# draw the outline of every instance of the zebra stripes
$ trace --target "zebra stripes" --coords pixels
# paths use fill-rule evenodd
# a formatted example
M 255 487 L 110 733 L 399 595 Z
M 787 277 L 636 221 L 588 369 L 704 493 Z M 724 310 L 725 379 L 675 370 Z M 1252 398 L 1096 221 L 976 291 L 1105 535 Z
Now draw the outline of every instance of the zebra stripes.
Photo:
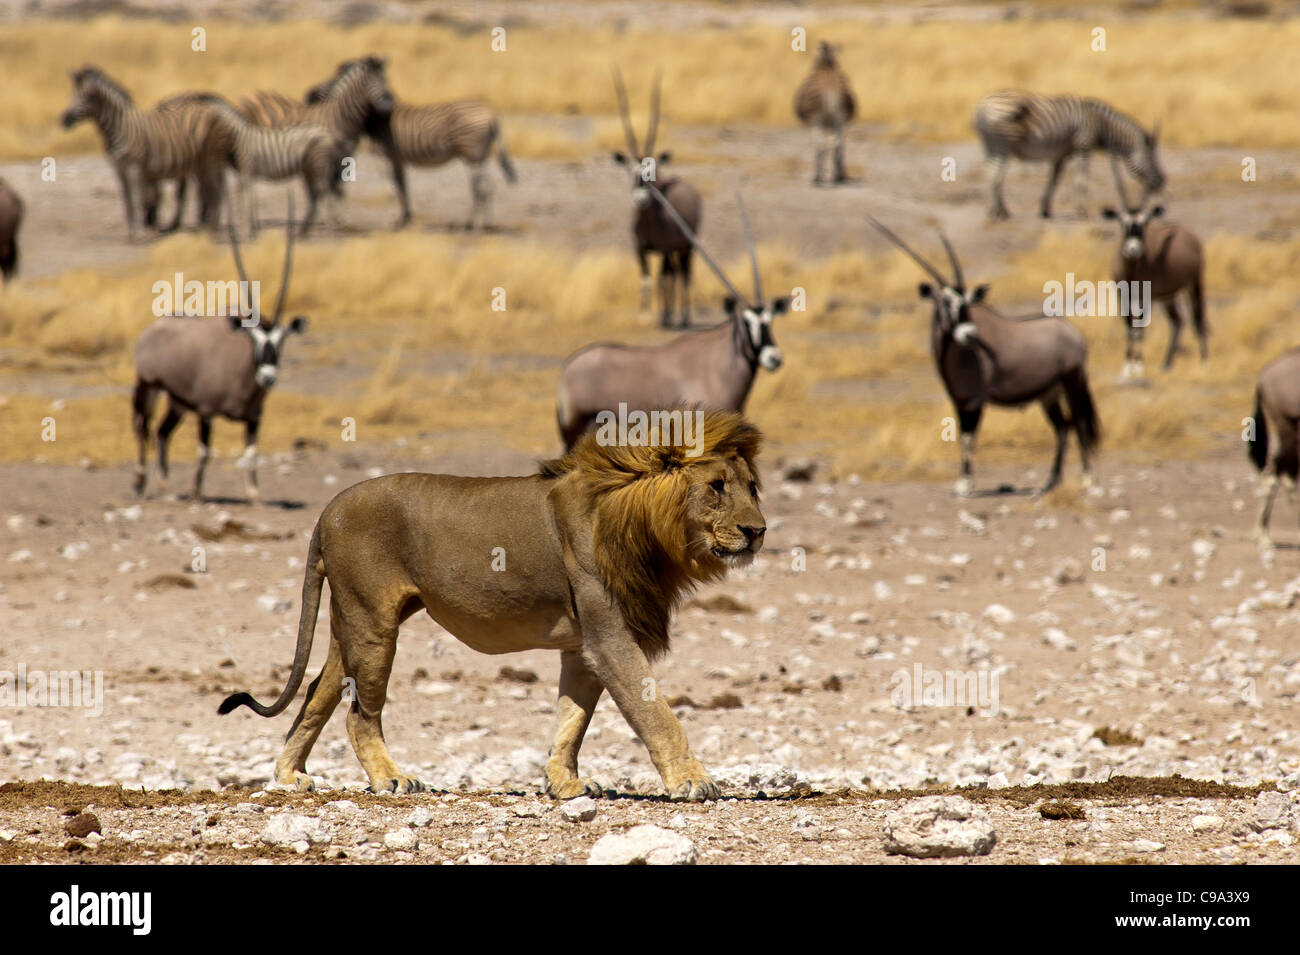
M 134 241 L 144 218 L 144 204 L 158 180 L 180 178 L 200 173 L 208 159 L 204 146 L 207 133 L 204 111 L 187 109 L 145 111 L 138 108 L 126 91 L 96 67 L 87 67 L 70 73 L 74 87 L 73 101 L 60 117 L 65 130 L 84 120 L 95 121 L 122 186 L 129 235 Z
M 992 219 L 1010 218 L 1003 197 L 1003 183 L 1009 158 L 1031 161 L 1052 161 L 1052 170 L 1040 203 L 1040 216 L 1050 218 L 1052 198 L 1064 164 L 1073 154 L 1081 156 L 1081 204 L 1086 204 L 1088 159 L 1093 150 L 1106 150 L 1122 160 L 1134 177 L 1141 181 L 1149 194 L 1162 188 L 1165 180 L 1156 155 L 1158 131 L 1148 134 L 1136 121 L 1100 100 L 1068 95 L 1048 97 L 1017 90 L 1004 90 L 987 95 L 978 103 L 973 120 L 987 159 L 995 165 L 991 213 Z
M 299 233 L 306 235 L 316 218 L 319 200 L 327 194 L 341 195 L 340 164 L 345 154 L 344 147 L 329 130 L 315 123 L 305 123 L 279 128 L 267 128 L 250 122 L 228 102 L 217 95 L 201 97 L 215 112 L 217 128 L 225 132 L 221 144 L 226 162 L 235 170 L 250 235 L 255 233 L 256 225 L 252 212 L 251 179 L 278 181 L 301 175 L 307 188 L 309 207 Z
M 823 175 L 824 160 L 829 158 L 832 163 L 831 182 L 842 182 L 847 179 L 844 161 L 844 126 L 856 116 L 856 101 L 847 77 L 839 67 L 833 48 L 824 41 L 819 44 L 818 54 L 812 71 L 799 86 L 794 97 L 794 113 L 803 124 L 812 128 L 814 141 L 814 185 L 828 181 Z

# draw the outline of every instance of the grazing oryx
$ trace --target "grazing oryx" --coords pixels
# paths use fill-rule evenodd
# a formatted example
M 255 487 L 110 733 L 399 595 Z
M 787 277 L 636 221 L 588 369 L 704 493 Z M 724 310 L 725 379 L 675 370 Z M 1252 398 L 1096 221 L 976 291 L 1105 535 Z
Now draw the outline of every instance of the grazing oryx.
M 241 285 L 240 306 L 227 315 L 202 317 L 164 316 L 149 326 L 138 339 L 134 355 L 137 379 L 133 396 L 134 428 L 140 450 L 134 488 L 139 495 L 145 491 L 150 419 L 160 392 L 168 393 L 168 410 L 157 431 L 160 484 L 168 477 L 167 445 L 171 435 L 187 409 L 199 417 L 199 459 L 195 476 L 194 499 L 200 501 L 204 472 L 210 456 L 212 417 L 220 416 L 246 424 L 246 446 L 239 463 L 246 468 L 247 495 L 254 504 L 259 498 L 256 474 L 256 440 L 267 392 L 275 384 L 285 337 L 306 331 L 307 319 L 299 316 L 281 325 L 292 267 L 293 210 L 291 197 L 286 222 L 287 241 L 282 281 L 273 316 L 269 323 L 243 310 L 255 301 L 240 256 L 232 212 L 228 225 L 233 254 Z M 256 317 L 260 320 L 245 327 L 245 318 Z
M 251 123 L 229 103 L 216 95 L 206 99 L 216 112 L 218 125 L 226 134 L 219 140 L 225 161 L 236 171 L 240 198 L 246 209 L 246 219 L 250 236 L 256 234 L 256 222 L 252 202 L 252 179 L 279 181 L 301 175 L 308 193 L 309 205 L 299 233 L 305 236 L 315 221 L 319 200 L 332 195 L 336 199 L 342 196 L 342 181 L 338 173 L 345 154 L 344 145 L 325 127 L 313 122 L 272 129 Z
M 142 110 L 135 106 L 130 95 L 101 71 L 92 66 L 70 73 L 74 87 L 74 98 L 61 117 L 61 124 L 66 130 L 85 119 L 92 119 L 96 124 L 121 183 L 130 239 L 137 238 L 147 204 L 158 180 L 202 176 L 211 158 L 204 149 L 207 133 L 206 114 L 195 110 Z
M 570 449 L 603 411 L 618 413 L 621 403 L 629 410 L 648 411 L 695 404 L 705 409 L 743 412 L 759 367 L 776 372 L 783 360 L 772 334 L 772 318 L 788 310 L 789 300 L 785 296 L 767 302 L 762 291 L 755 247 L 742 203 L 740 209 L 750 255 L 754 288 L 754 300 L 748 301 L 727 278 L 661 192 L 652 185 L 647 188 L 684 233 L 730 293 L 723 304 L 728 318 L 717 326 L 688 333 L 659 346 L 636 347 L 617 344 L 591 344 L 571 356 L 563 366 L 558 390 L 557 421 L 566 449 Z
M 832 46 L 824 41 L 819 44 L 817 57 L 812 71 L 799 86 L 794 99 L 794 111 L 799 121 L 813 129 L 814 143 L 814 185 L 829 181 L 823 174 L 824 159 L 829 157 L 832 162 L 831 182 L 840 183 L 847 180 L 844 159 L 844 126 L 856 116 L 856 102 L 846 74 L 840 69 Z
M 1271 547 L 1268 529 L 1273 504 L 1280 480 L 1284 479 L 1295 498 L 1297 477 L 1300 473 L 1300 349 L 1290 351 L 1266 365 L 1260 373 L 1256 387 L 1252 434 L 1249 443 L 1249 454 L 1257 469 L 1262 472 L 1271 467 L 1267 482 L 1264 500 L 1257 520 L 1256 534 L 1262 546 Z M 1270 430 L 1276 434 L 1276 445 L 1270 457 Z
M 661 257 L 659 288 L 662 327 L 672 327 L 674 290 L 680 293 L 679 316 L 682 329 L 690 326 L 690 284 L 693 244 L 691 236 L 697 234 L 702 213 L 702 200 L 695 188 L 681 178 L 659 179 L 658 168 L 670 160 L 670 152 L 654 153 L 660 109 L 661 73 L 656 74 L 652 97 L 650 118 L 644 149 L 639 148 L 631 120 L 626 92 L 620 72 L 616 69 L 614 75 L 615 90 L 629 152 L 614 151 L 613 160 L 631 172 L 634 204 L 633 233 L 642 279 L 641 311 L 647 311 L 650 305 L 650 274 L 647 255 L 657 252 Z M 652 186 L 668 200 L 663 207 L 650 199 Z
M 24 204 L 17 192 L 4 180 L 0 178 L 0 273 L 7 282 L 17 274 L 19 260 L 18 232 L 24 215 Z
M 1204 259 L 1201 243 L 1188 229 L 1175 223 L 1163 221 L 1164 207 L 1158 204 L 1151 207 L 1145 197 L 1136 205 L 1130 203 L 1117 162 L 1111 162 L 1123 211 L 1108 206 L 1101 212 L 1104 218 L 1120 221 L 1122 230 L 1121 242 L 1114 266 L 1114 277 L 1117 282 L 1132 283 L 1150 283 L 1150 297 L 1128 295 L 1129 315 L 1124 316 L 1127 336 L 1123 377 L 1142 377 L 1144 370 L 1142 351 L 1144 331 L 1150 320 L 1150 315 L 1133 314 L 1135 301 L 1161 301 L 1171 323 L 1171 334 L 1162 369 L 1170 369 L 1176 354 L 1184 320 L 1176 298 L 1181 291 L 1188 290 L 1191 299 L 1193 328 L 1197 337 L 1202 363 L 1207 359 L 1207 328 L 1203 287 Z M 1140 287 L 1131 283 L 1127 288 L 1134 289 Z
M 1019 321 L 1007 319 L 983 303 L 989 288 L 985 283 L 968 290 L 955 253 L 945 236 L 940 236 L 955 275 L 951 282 L 873 217 L 871 224 L 917 263 L 938 284 L 922 283 L 919 287 L 920 297 L 932 300 L 931 345 L 937 369 L 958 416 L 960 428 L 961 474 L 954 490 L 959 497 L 973 493 L 972 457 L 976 432 L 985 404 L 1017 407 L 1033 401 L 1040 402 L 1056 434 L 1056 449 L 1051 471 L 1042 493 L 1052 490 L 1059 481 L 1070 429 L 1077 435 L 1086 483 L 1091 483 L 1090 461 L 1100 437 L 1100 425 L 1086 375 L 1087 347 L 1079 331 L 1063 318 L 1045 317 Z M 1068 418 L 1062 408 L 1062 398 L 1069 411 Z
M 1156 155 L 1159 127 L 1149 135 L 1132 119 L 1102 101 L 1069 95 L 1048 97 L 1017 90 L 1005 90 L 986 95 L 978 104 L 972 122 L 982 141 L 985 157 L 996 166 L 992 192 L 991 218 L 1004 220 L 1010 217 L 1003 199 L 1003 182 L 1010 157 L 1028 161 L 1052 161 L 1052 169 L 1040 203 L 1040 217 L 1050 218 L 1053 195 L 1066 160 L 1075 155 L 1080 155 L 1080 214 L 1086 216 L 1088 161 L 1091 152 L 1100 148 L 1122 158 L 1132 174 L 1143 183 L 1149 194 L 1162 189 L 1165 180 Z
M 401 209 L 395 228 L 404 228 L 412 220 L 404 165 L 438 166 L 460 158 L 470 167 L 472 208 L 467 225 L 468 230 L 488 228 L 492 183 L 485 166 L 494 149 L 502 173 L 507 182 L 516 183 L 517 175 L 505 146 L 496 114 L 487 104 L 475 101 L 458 101 L 429 105 L 397 104 L 388 111 L 372 110 L 364 119 L 365 132 L 388 158 Z M 335 76 L 308 91 L 306 102 L 312 104 L 323 102 L 331 96 L 353 61 L 342 63 Z

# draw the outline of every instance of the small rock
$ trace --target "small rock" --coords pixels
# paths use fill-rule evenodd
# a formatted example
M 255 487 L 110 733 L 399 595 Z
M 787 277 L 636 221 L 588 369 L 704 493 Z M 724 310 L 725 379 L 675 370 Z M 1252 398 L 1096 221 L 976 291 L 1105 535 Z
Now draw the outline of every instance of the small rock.
M 912 800 L 899 809 L 887 813 L 884 825 L 885 848 L 888 853 L 905 855 L 916 858 L 953 857 L 988 854 L 997 842 L 996 833 L 987 812 L 965 799 L 957 796 L 931 796 Z
M 1015 613 L 1003 605 L 999 604 L 991 604 L 983 611 L 983 616 L 996 625 L 1003 626 L 1010 624 L 1016 619 Z
M 424 828 L 430 826 L 434 818 L 433 814 L 427 807 L 417 807 L 408 816 L 406 820 L 407 825 L 412 828 Z
M 87 812 L 82 812 L 67 821 L 64 826 L 64 831 L 69 835 L 79 839 L 83 839 L 93 832 L 103 833 L 100 822 L 95 814 Z
M 1140 839 L 1132 842 L 1132 847 L 1135 852 L 1142 853 L 1153 853 L 1165 851 L 1166 846 L 1162 843 L 1145 839 Z
M 266 612 L 280 614 L 286 613 L 293 608 L 290 600 L 270 594 L 263 594 L 257 598 L 256 602 L 258 609 Z
M 1217 832 L 1221 830 L 1225 824 L 1223 818 L 1215 815 L 1195 815 L 1192 820 L 1192 830 L 1197 833 L 1205 834 Z
M 572 823 L 589 822 L 596 817 L 598 809 L 595 800 L 587 796 L 581 796 L 564 803 L 561 812 L 565 819 Z
M 698 859 L 698 851 L 694 844 L 686 837 L 654 825 L 639 825 L 623 833 L 611 833 L 604 836 L 594 845 L 587 861 L 587 865 L 694 865 Z
M 402 851 L 414 851 L 418 846 L 418 839 L 414 830 L 408 827 L 388 831 L 384 837 L 384 845 L 390 849 Z
M 322 819 L 291 813 L 273 815 L 268 821 L 261 835 L 261 841 L 270 845 L 292 845 L 299 842 L 305 842 L 311 844 L 328 844 L 331 838 L 329 825 Z
M 1262 791 L 1257 797 L 1252 825 L 1257 831 L 1262 832 L 1271 829 L 1287 829 L 1289 824 L 1290 802 L 1289 798 L 1281 792 L 1273 791 Z

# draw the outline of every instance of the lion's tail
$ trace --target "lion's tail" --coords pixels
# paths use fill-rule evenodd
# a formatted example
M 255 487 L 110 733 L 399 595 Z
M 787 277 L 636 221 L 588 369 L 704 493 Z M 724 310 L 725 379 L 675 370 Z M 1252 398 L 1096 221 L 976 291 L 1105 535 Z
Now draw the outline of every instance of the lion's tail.
M 309 547 L 302 596 L 302 606 L 296 650 L 291 673 L 287 685 L 275 702 L 269 706 L 260 705 L 248 692 L 236 693 L 226 698 L 219 706 L 218 713 L 224 715 L 244 704 L 263 717 L 275 716 L 285 709 L 297 694 L 303 680 L 310 656 L 325 575 L 321 552 L 319 522 L 313 533 Z

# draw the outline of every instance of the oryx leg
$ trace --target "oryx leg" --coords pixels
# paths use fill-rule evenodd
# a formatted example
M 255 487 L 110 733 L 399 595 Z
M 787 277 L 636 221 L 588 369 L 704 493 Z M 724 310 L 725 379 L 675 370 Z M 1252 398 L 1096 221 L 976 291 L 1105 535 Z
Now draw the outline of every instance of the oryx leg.
M 341 650 L 337 640 L 331 639 L 327 659 L 321 673 L 309 686 L 304 702 L 287 735 L 285 744 L 276 763 L 276 781 L 284 785 L 293 785 L 302 790 L 314 790 L 314 782 L 306 771 L 306 759 L 324 727 L 342 699 L 345 678 Z
M 168 446 L 171 435 L 183 417 L 183 411 L 169 398 L 168 408 L 157 432 L 157 441 L 159 472 L 159 489 L 161 494 L 166 495 L 166 484 L 169 474 Z
M 1276 462 L 1270 462 L 1268 475 L 1265 479 L 1265 485 L 1264 498 L 1258 516 L 1256 524 L 1256 537 L 1262 546 L 1271 547 L 1272 543 L 1268 531 L 1274 500 L 1278 489 L 1279 477 Z
M 1053 163 L 1045 189 L 1040 201 L 1040 218 L 1051 218 L 1051 205 L 1054 193 L 1064 166 L 1069 157 L 1068 153 L 1057 158 Z
M 691 309 L 690 292 L 692 257 L 693 249 L 689 247 L 680 253 L 679 264 L 679 279 L 678 284 L 680 299 L 680 327 L 687 328 L 691 325 Z
M 562 652 L 555 737 L 544 772 L 544 789 L 547 794 L 558 799 L 569 799 L 584 795 L 599 796 L 603 791 L 594 779 L 579 777 L 577 759 L 579 750 L 598 701 L 604 689 L 600 681 L 583 661 L 578 651 Z
M 973 455 L 975 443 L 975 436 L 982 413 L 982 405 L 970 410 L 959 410 L 961 467 L 960 476 L 954 487 L 954 495 L 967 498 L 974 491 L 973 471 Z
M 260 418 L 246 422 L 246 440 L 245 449 L 237 463 L 238 466 L 245 468 L 245 477 L 246 491 L 250 504 L 256 504 L 260 502 L 260 493 L 257 482 L 256 462 L 257 456 L 256 442 L 258 430 L 260 426 Z
M 1056 449 L 1050 473 L 1047 480 L 1040 493 L 1046 494 L 1055 488 L 1059 482 L 1068 442 L 1070 423 L 1061 406 L 1059 396 L 1054 392 L 1042 401 L 1043 408 L 1055 432 L 1056 440 Z
M 637 252 L 638 263 L 641 275 L 641 293 L 639 311 L 643 315 L 649 311 L 651 306 L 651 290 L 650 267 L 648 259 L 648 250 L 638 245 Z
M 193 501 L 202 502 L 202 485 L 206 468 L 211 456 L 211 418 L 199 417 L 199 439 L 198 452 L 199 456 L 196 469 L 193 496 Z
M 672 324 L 672 309 L 674 302 L 678 270 L 677 265 L 678 253 L 666 250 L 661 256 L 661 262 L 659 276 L 660 325 L 664 328 L 670 328 Z
M 1206 319 L 1204 295 L 1202 277 L 1198 275 L 1191 285 L 1190 290 L 1192 309 L 1192 325 L 1198 340 L 1200 357 L 1203 364 L 1208 358 L 1208 328 Z
M 1167 370 L 1172 366 L 1175 356 L 1179 350 L 1179 342 L 1183 325 L 1183 319 L 1175 294 L 1162 303 L 1171 323 L 1171 332 L 1168 346 L 1162 366 L 1162 370 Z
M 1142 378 L 1144 374 L 1143 349 L 1144 328 L 1150 317 L 1139 314 L 1126 314 L 1124 318 L 1126 339 L 1125 350 L 1125 362 L 1121 376 L 1122 380 L 1137 378 Z
M 138 443 L 138 460 L 134 483 L 134 490 L 137 495 L 142 495 L 145 489 L 147 480 L 147 458 L 150 435 L 150 425 L 159 390 L 142 382 L 137 382 L 132 401 L 133 409 L 133 429 Z
M 1010 218 L 1009 211 L 1005 205 L 1003 191 L 1005 177 L 1009 160 L 1006 155 L 989 157 L 990 162 L 994 167 L 994 176 L 991 189 L 992 193 L 992 203 L 989 217 L 994 220 L 1004 220 Z

